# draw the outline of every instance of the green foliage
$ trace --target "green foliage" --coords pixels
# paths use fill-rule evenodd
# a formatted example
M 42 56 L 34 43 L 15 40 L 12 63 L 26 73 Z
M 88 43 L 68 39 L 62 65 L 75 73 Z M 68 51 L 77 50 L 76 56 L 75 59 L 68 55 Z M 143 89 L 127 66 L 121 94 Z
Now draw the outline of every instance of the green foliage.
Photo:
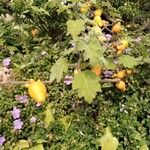
M 13 150 L 21 150 L 25 148 L 29 148 L 29 142 L 25 140 L 22 140 L 18 141 L 18 142 L 15 146 Z
M 135 58 L 129 55 L 123 55 L 125 56 L 120 56 L 119 59 L 119 63 L 123 65 L 124 67 L 131 68 L 131 69 L 138 65 L 138 60 Z
M 84 51 L 83 56 L 85 61 L 88 60 L 89 60 L 90 64 L 93 66 L 97 65 L 95 64 L 100 64 L 104 63 L 102 61 L 104 50 L 104 49 L 100 44 L 96 38 L 92 37 L 91 36 L 90 40 L 80 40 L 77 44 L 77 46 L 80 51 Z
M 101 143 L 102 150 L 117 150 L 119 143 L 116 137 L 113 137 L 113 136 L 109 128 L 107 126 L 105 134 L 99 139 L 100 145 Z
M 11 64 L 7 69 L 12 72 L 8 81 L 27 81 L 31 78 L 51 81 L 51 84 L 46 85 L 48 91 L 46 101 L 39 107 L 28 97 L 28 103 L 23 103 L 17 99 L 17 95 L 28 95 L 27 90 L 21 85 L 8 85 L 0 86 L 0 137 L 4 136 L 6 140 L 0 149 L 27 149 L 31 150 L 36 149 L 54 150 L 61 149 L 72 150 L 76 149 L 81 150 L 96 150 L 102 148 L 111 144 L 121 150 L 128 149 L 147 150 L 150 145 L 149 141 L 150 117 L 149 112 L 150 104 L 149 100 L 150 94 L 150 80 L 149 76 L 150 72 L 149 45 L 149 35 L 141 32 L 136 33 L 128 31 L 124 25 L 124 30 L 118 34 L 111 33 L 111 29 L 111 25 L 120 20 L 122 15 L 122 24 L 141 23 L 148 17 L 146 1 L 142 1 L 141 4 L 145 2 L 143 6 L 138 5 L 142 10 L 137 10 L 137 1 L 101 1 L 91 0 L 91 7 L 86 14 L 80 14 L 80 7 L 87 4 L 85 1 L 73 0 L 54 0 L 48 1 L 44 0 L 18 0 L 8 1 L 0 0 L 0 63 L 0 82 L 3 80 L 2 73 L 5 73 L 5 78 L 8 72 L 1 72 L 4 69 L 2 61 L 8 57 L 11 59 Z M 116 80 L 114 78 L 105 76 L 105 71 L 111 71 L 113 74 L 122 69 L 126 70 L 128 68 L 133 69 L 131 74 L 122 79 L 126 84 L 126 90 L 124 93 L 117 90 L 114 82 L 110 83 L 106 81 Z M 103 8 L 102 20 L 107 20 L 109 24 L 108 28 L 97 26 L 98 33 L 94 32 L 93 25 L 93 11 L 98 8 Z M 122 55 L 117 55 L 116 51 L 111 45 L 119 39 L 128 37 L 132 40 L 129 41 L 129 48 L 123 51 Z M 15 106 L 21 110 L 20 119 L 24 122 L 21 130 L 14 130 L 14 119 L 12 115 L 12 111 Z M 102 66 L 102 73 L 98 78 L 90 69 L 98 64 Z M 65 75 L 73 76 L 73 85 L 66 85 L 61 81 Z M 97 36 L 104 36 L 107 34 L 111 34 L 112 39 L 104 41 L 99 41 Z M 103 132 L 108 125 L 112 131 L 108 130 L 105 134 Z M 34 28 L 38 30 L 37 34 L 33 35 Z M 32 117 L 36 118 L 36 122 L 31 122 Z M 73 73 L 75 69 L 78 70 L 77 74 Z M 135 41 L 140 36 L 141 41 Z M 114 140 L 113 144 L 111 143 L 110 139 Z M 119 63 L 114 61 L 119 59 Z
M 73 39 L 77 39 L 78 36 L 81 32 L 82 31 L 86 28 L 84 27 L 85 23 L 84 20 L 80 19 L 76 20 L 68 20 L 67 23 L 67 29 L 68 33 L 70 33 L 72 35 Z
M 79 98 L 84 97 L 87 102 L 90 103 L 92 102 L 96 95 L 96 92 L 100 91 L 99 79 L 98 78 L 95 74 L 89 71 L 84 71 L 86 72 L 80 72 L 75 75 L 73 81 L 73 90 L 78 90 L 78 96 L 81 97 Z
M 46 109 L 44 113 L 45 115 L 44 122 L 46 123 L 46 127 L 47 127 L 52 123 L 54 122 L 54 117 L 53 110 L 52 106 L 53 108 L 52 104 L 48 104 Z
M 51 69 L 50 82 L 53 82 L 53 80 L 57 79 L 57 82 L 61 82 L 59 81 L 61 80 L 63 76 L 63 72 L 65 72 L 66 73 L 68 69 L 68 65 L 66 61 L 67 60 L 63 58 L 59 58 L 61 59 L 58 59 L 56 63 L 55 63 Z

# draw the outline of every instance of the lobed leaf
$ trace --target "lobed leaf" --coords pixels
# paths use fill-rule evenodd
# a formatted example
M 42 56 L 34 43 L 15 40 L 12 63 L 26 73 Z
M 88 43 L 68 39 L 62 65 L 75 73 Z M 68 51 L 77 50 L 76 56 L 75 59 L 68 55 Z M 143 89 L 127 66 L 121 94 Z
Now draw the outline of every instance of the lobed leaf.
M 129 55 L 122 55 L 124 56 L 120 56 L 119 59 L 119 63 L 123 65 L 125 67 L 129 68 L 133 68 L 133 67 L 138 65 L 138 63 L 137 59 Z
M 113 137 L 113 136 L 109 128 L 107 126 L 105 134 L 99 139 L 102 149 L 103 150 L 117 150 L 119 143 L 116 137 Z
M 75 75 L 73 81 L 73 86 L 72 84 L 73 90 L 77 90 L 78 92 L 78 96 L 81 97 L 79 98 L 84 97 L 87 102 L 90 103 L 91 103 L 96 96 L 96 92 L 100 91 L 100 88 L 99 79 L 95 74 L 90 71 L 83 71 L 85 72 L 80 72 L 76 74 Z
M 67 60 L 65 58 L 61 57 L 61 59 L 60 57 L 52 67 L 51 70 L 50 78 L 50 82 L 53 82 L 56 78 L 57 82 L 60 82 L 64 72 L 66 73 L 68 69 L 68 67 Z
M 80 19 L 76 20 L 68 20 L 66 24 L 67 24 L 67 30 L 69 34 L 71 34 L 73 39 L 77 39 L 78 36 L 81 32 L 82 31 L 86 30 L 85 29 L 85 25 L 84 27 L 85 23 L 84 20 Z

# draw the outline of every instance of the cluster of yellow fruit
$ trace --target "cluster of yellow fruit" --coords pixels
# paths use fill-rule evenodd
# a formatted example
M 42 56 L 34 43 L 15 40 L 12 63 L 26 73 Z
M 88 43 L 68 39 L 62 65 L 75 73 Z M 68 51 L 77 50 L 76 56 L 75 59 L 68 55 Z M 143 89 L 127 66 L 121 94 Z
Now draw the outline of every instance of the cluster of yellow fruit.
M 126 77 L 127 76 L 132 74 L 132 70 L 126 69 L 128 70 L 122 70 L 114 74 L 112 77 L 117 78 L 121 79 L 120 80 L 117 84 L 116 82 L 116 87 L 121 91 L 125 91 L 126 89 L 126 84 L 122 79 Z
M 118 55 L 119 54 L 120 54 L 124 52 L 124 51 L 128 46 L 128 41 L 126 39 L 122 39 L 124 40 L 121 40 L 118 42 L 113 43 L 113 46 L 116 50 Z M 122 29 L 121 28 L 121 23 L 119 22 L 115 24 L 112 28 L 112 32 L 116 33 L 120 33 Z
M 99 28 L 103 27 L 107 27 L 109 24 L 109 22 L 105 20 L 101 20 L 103 19 L 101 17 L 103 12 L 102 9 L 96 9 L 93 13 L 94 18 L 93 19 L 94 24 L 93 28 L 96 33 L 100 32 Z M 126 84 L 122 79 L 131 74 L 133 72 L 130 70 L 122 70 L 111 76 L 114 78 L 119 78 L 120 80 L 117 84 L 116 82 L 116 87 L 121 91 L 125 91 L 126 89 Z M 116 51 L 118 55 L 123 53 L 124 51 L 128 46 L 128 41 L 126 39 L 122 39 L 115 42 L 112 45 L 115 50 Z M 112 27 L 111 32 L 116 34 L 121 33 L 122 29 L 121 22 L 116 22 Z M 101 75 L 102 71 L 102 66 L 98 65 L 97 65 L 93 67 L 92 67 L 91 71 L 95 73 L 98 78 Z M 80 11 L 82 13 L 87 13 L 91 6 L 91 3 L 89 6 L 89 3 L 87 3 L 81 6 Z M 102 35 L 98 36 L 97 37 L 100 42 L 104 42 L 106 41 L 106 37 Z
M 94 11 L 94 21 L 96 24 L 97 25 L 100 27 L 107 26 L 109 24 L 108 21 L 104 20 L 101 19 L 101 16 L 103 11 L 100 9 L 98 9 Z
M 120 80 L 120 81 L 116 83 L 116 87 L 121 91 L 125 91 L 126 89 L 126 83 L 122 80 L 129 75 L 130 75 L 134 72 L 132 70 L 128 69 L 125 70 L 123 70 L 119 71 L 112 76 L 114 78 L 119 78 Z M 101 75 L 102 71 L 102 67 L 99 65 L 97 65 L 91 69 L 92 72 L 96 74 L 96 76 L 100 77 L 99 76 Z
M 94 14 L 94 17 L 93 22 L 98 26 L 101 28 L 101 27 L 105 27 L 108 26 L 109 22 L 105 20 L 102 20 L 101 16 L 103 12 L 103 10 L 101 9 L 96 9 L 93 14 Z M 119 40 L 118 42 L 113 43 L 113 49 L 114 47 L 117 53 L 118 54 L 122 54 L 124 51 L 128 46 L 128 41 L 125 39 L 121 39 L 123 40 Z M 114 33 L 120 33 L 122 31 L 121 22 L 117 22 L 117 23 L 113 25 L 111 31 Z M 86 3 L 80 8 L 80 12 L 82 13 L 86 13 L 90 8 L 92 6 L 91 3 L 88 2 Z M 106 41 L 106 37 L 104 36 L 99 36 L 96 38 L 98 38 L 100 42 L 102 42 Z M 96 27 L 95 28 L 96 30 Z
M 42 103 L 45 102 L 47 93 L 47 90 L 45 84 L 40 80 L 34 81 L 36 80 L 30 79 L 29 83 L 24 86 L 28 88 L 28 92 L 30 96 L 34 101 L 38 103 Z

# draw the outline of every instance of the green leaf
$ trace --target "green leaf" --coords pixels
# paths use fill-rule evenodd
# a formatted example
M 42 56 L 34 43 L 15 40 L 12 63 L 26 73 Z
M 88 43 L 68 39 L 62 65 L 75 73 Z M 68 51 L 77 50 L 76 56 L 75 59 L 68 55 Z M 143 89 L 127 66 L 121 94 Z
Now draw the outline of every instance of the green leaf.
M 96 96 L 96 92 L 101 90 L 100 89 L 99 79 L 95 74 L 90 71 L 83 71 L 85 72 L 80 72 L 75 75 L 73 81 L 73 86 L 72 84 L 73 90 L 77 90 L 78 92 L 78 96 L 81 97 L 79 98 L 84 97 L 87 102 L 90 103 L 91 103 Z
M 63 72 L 67 73 L 66 72 L 68 71 L 68 67 L 67 60 L 65 58 L 61 57 L 61 59 L 60 57 L 52 67 L 51 70 L 50 78 L 50 82 L 53 82 L 56 78 L 57 82 L 60 82 L 63 75 Z
M 113 63 L 113 59 L 109 58 L 107 58 L 105 64 L 106 69 L 110 69 L 114 70 L 116 67 L 117 66 Z
M 140 150 L 149 150 L 148 146 L 146 144 L 142 146 L 141 145 Z
M 33 0 L 26 0 L 27 5 L 31 6 L 33 4 Z
M 28 149 L 29 150 L 44 150 L 43 145 L 41 144 L 39 144 L 35 146 Z
M 79 2 L 81 0 L 69 0 L 67 1 L 75 2 Z
M 94 38 L 89 38 L 91 39 L 87 42 L 82 40 L 80 40 L 78 44 L 78 48 L 80 51 L 84 51 L 84 55 L 83 53 L 84 59 L 85 61 L 89 59 L 91 65 L 94 66 L 97 64 L 101 64 L 103 61 L 104 55 L 103 57 L 104 49 L 101 45 L 96 38 L 92 37 Z
M 34 12 L 39 13 L 43 13 L 49 16 L 48 10 L 47 12 L 44 8 L 33 6 L 31 6 L 31 8 Z
M 113 137 L 113 136 L 109 128 L 107 126 L 105 134 L 99 139 L 100 144 L 102 148 L 102 150 L 117 150 L 117 148 L 119 144 L 119 143 L 116 137 Z
M 119 59 L 119 63 L 123 65 L 125 67 L 129 68 L 133 68 L 133 67 L 138 65 L 138 63 L 137 59 L 129 55 L 122 55 L 124 56 L 120 56 Z
M 73 39 L 77 39 L 78 35 L 82 32 L 81 31 L 85 30 L 85 25 L 84 27 L 85 23 L 84 20 L 80 19 L 76 20 L 68 20 L 66 24 L 67 24 L 67 29 L 68 33 L 72 35 Z
M 19 140 L 17 144 L 16 145 L 13 150 L 20 150 L 25 148 L 29 148 L 29 142 L 26 140 Z
M 62 117 L 61 116 L 60 121 L 63 125 L 65 129 L 65 131 L 67 131 L 71 124 L 72 118 L 72 116 L 67 115 Z
M 34 141 L 38 144 L 46 143 L 49 142 L 43 139 L 38 139 Z
M 51 102 L 46 108 L 45 113 L 44 111 L 45 116 L 44 121 L 46 124 L 45 123 L 46 128 L 52 123 L 54 122 L 54 118 L 53 109 L 53 105 Z

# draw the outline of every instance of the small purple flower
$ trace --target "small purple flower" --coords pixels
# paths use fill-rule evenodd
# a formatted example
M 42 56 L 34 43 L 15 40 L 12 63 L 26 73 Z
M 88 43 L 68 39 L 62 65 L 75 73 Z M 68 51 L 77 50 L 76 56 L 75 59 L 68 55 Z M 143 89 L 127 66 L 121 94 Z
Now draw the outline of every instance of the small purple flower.
M 107 34 L 104 36 L 108 39 L 106 40 L 110 40 L 112 37 L 112 35 L 111 34 Z
M 64 83 L 67 85 L 71 84 L 72 82 L 73 77 L 71 76 L 66 76 L 64 80 Z
M 39 107 L 43 104 L 40 103 L 36 103 L 36 107 Z
M 5 60 L 4 58 L 2 62 L 4 67 L 9 67 L 11 62 L 11 59 L 9 58 L 5 58 Z
M 19 102 L 26 104 L 24 103 L 28 103 L 28 96 L 26 95 L 16 95 L 15 98 L 16 100 L 21 101 Z
M 104 72 L 104 76 L 107 78 L 112 76 L 113 74 L 113 72 L 108 70 L 105 70 Z
M 0 136 L 0 146 L 2 146 L 5 141 L 5 137 L 4 136 Z
M 142 40 L 140 39 L 142 38 L 138 37 L 137 38 L 133 40 L 137 43 L 138 43 Z
M 19 110 L 16 106 L 15 108 L 14 106 L 13 111 L 11 111 L 13 118 L 16 119 L 20 117 L 20 112 L 21 114 L 20 108 Z
M 34 116 L 30 118 L 30 122 L 33 123 L 35 123 L 37 119 L 36 120 L 36 116 L 35 118 Z
M 20 120 L 22 119 L 16 119 L 16 121 L 15 119 L 13 123 L 14 125 L 14 129 L 16 130 L 20 130 L 22 128 L 23 124 L 24 123 Z

